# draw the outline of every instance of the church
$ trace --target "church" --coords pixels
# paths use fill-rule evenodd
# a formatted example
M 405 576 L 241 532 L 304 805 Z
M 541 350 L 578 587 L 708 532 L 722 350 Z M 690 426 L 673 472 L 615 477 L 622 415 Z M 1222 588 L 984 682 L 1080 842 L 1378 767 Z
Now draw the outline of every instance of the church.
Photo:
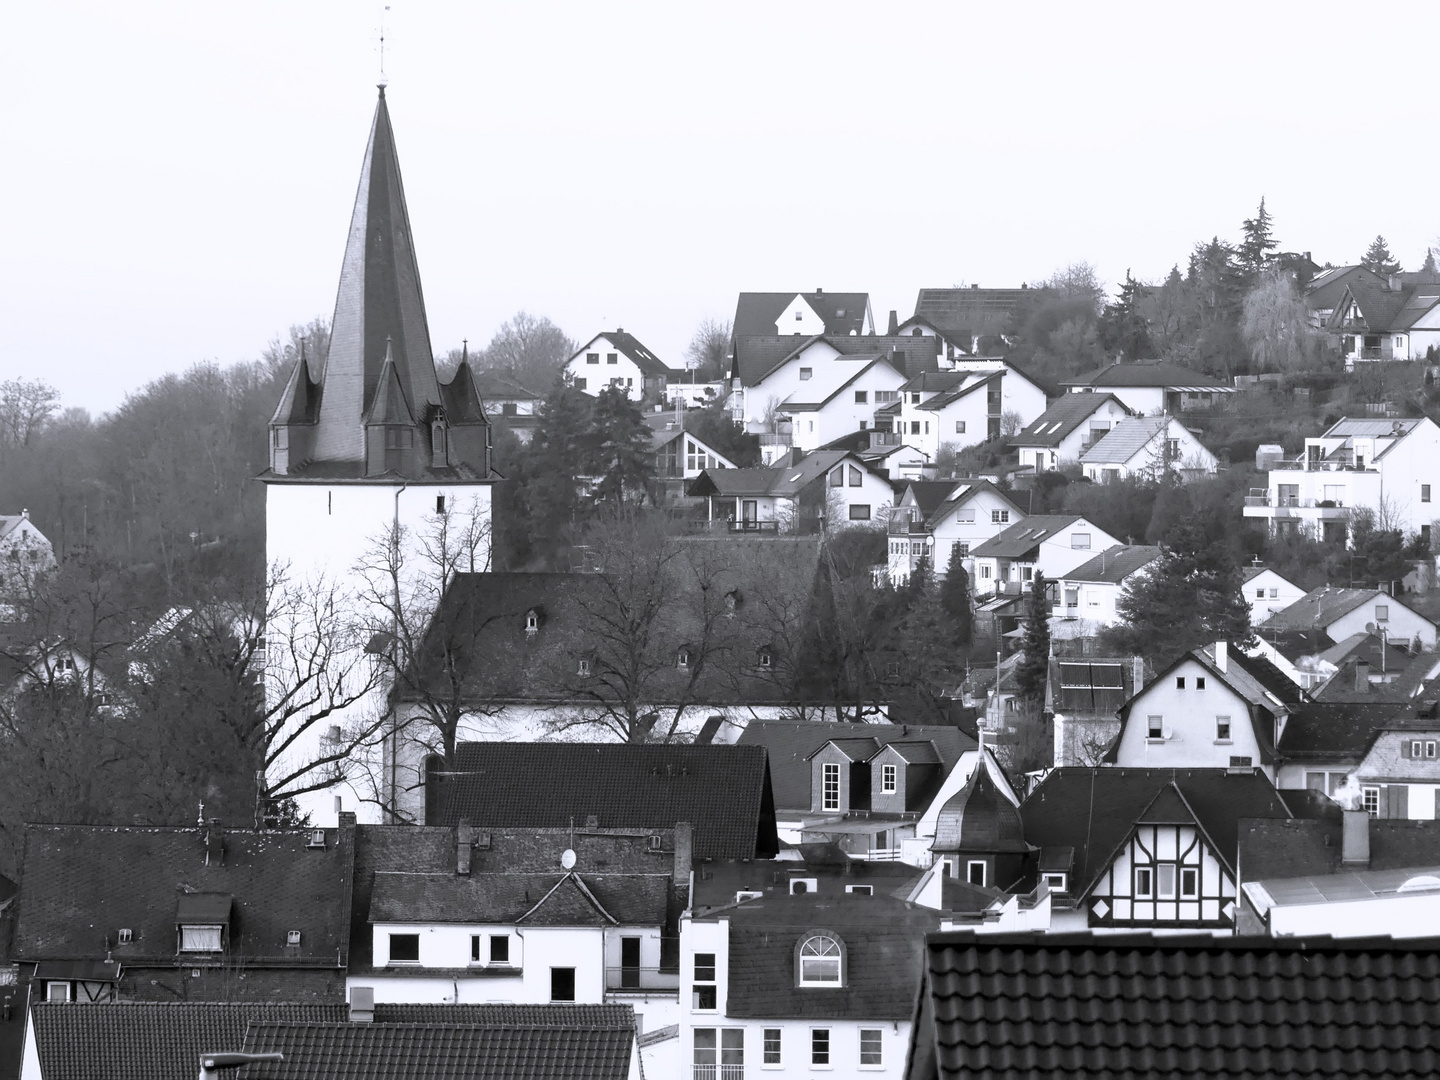
M 291 712 L 285 701 L 310 703 L 289 716 L 282 750 L 266 767 L 273 794 L 292 795 L 313 824 L 333 826 L 340 810 L 357 812 L 361 822 L 381 820 L 374 769 L 314 765 L 384 721 L 388 683 L 376 654 L 399 634 L 401 615 L 374 600 L 386 571 L 394 577 L 394 593 L 418 623 L 432 611 L 448 571 L 489 569 L 492 497 L 491 430 L 468 357 L 443 384 L 437 374 L 391 120 L 382 82 L 366 147 L 341 269 L 328 356 L 298 358 L 269 425 L 269 467 L 260 477 L 266 488 L 266 554 L 272 577 L 292 593 L 289 599 L 272 602 L 267 628 L 267 707 Z M 295 644 L 315 628 L 314 610 L 322 606 L 355 612 L 360 623 L 345 662 L 328 664 L 324 674 L 296 670 Z M 433 553 L 432 538 L 464 531 L 472 538 L 462 562 L 428 567 L 423 556 Z M 353 691 L 333 686 L 349 678 Z

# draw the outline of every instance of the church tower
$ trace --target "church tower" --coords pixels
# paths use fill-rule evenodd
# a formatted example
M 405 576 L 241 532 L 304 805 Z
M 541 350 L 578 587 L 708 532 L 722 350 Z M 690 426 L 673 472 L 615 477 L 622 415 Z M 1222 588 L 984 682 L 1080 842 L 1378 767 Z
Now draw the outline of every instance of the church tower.
M 486 540 L 464 569 L 489 570 L 492 487 L 490 426 L 467 358 L 447 384 L 438 381 L 392 125 L 382 84 L 365 152 L 343 260 L 327 358 L 301 356 L 294 366 L 269 425 L 270 467 L 260 478 L 266 484 L 267 564 L 282 570 L 291 586 L 324 581 L 359 594 L 365 589 L 357 567 L 391 536 L 420 547 L 447 515 L 464 514 L 472 531 L 477 521 Z M 366 795 L 336 790 L 309 794 L 299 800 L 315 824 L 334 824 L 336 793 L 347 811 Z M 285 632 L 285 627 L 270 625 L 266 639 Z M 345 724 L 345 718 L 327 717 L 324 726 Z M 372 713 L 383 701 L 366 703 Z M 308 745 L 295 753 L 315 753 Z

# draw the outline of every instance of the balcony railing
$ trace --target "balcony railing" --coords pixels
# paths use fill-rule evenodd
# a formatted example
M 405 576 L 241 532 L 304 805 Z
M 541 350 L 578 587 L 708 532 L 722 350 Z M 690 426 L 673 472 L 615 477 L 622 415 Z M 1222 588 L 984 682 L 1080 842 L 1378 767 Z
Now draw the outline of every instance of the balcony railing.
M 901 861 L 901 850 L 897 848 L 870 848 L 860 857 L 867 861 Z
M 780 531 L 780 522 L 773 520 L 738 520 L 690 520 L 689 525 L 691 531 L 700 532 L 760 533 L 776 533 Z
M 1247 495 L 1244 499 L 1244 506 L 1249 507 L 1273 506 L 1284 509 L 1314 509 L 1347 511 L 1354 508 L 1346 506 L 1344 499 L 1318 499 L 1311 497 L 1298 497 L 1292 496 L 1282 497 L 1272 500 L 1269 493 Z
M 1351 459 L 1325 460 L 1301 458 L 1275 462 L 1269 471 L 1337 472 L 1362 471 L 1370 472 L 1376 471 L 1370 463 L 1356 465 Z
M 745 1072 L 745 1065 L 736 1065 L 694 1064 L 693 1069 L 693 1080 L 744 1080 Z
M 605 987 L 607 991 L 673 991 L 678 993 L 679 983 L 679 968 L 627 967 L 605 967 Z
M 774 446 L 788 447 L 792 445 L 793 437 L 792 433 L 762 433 L 758 435 L 759 444 L 761 447 Z
M 892 535 L 926 535 L 929 531 L 926 524 L 923 520 L 912 520 L 908 518 L 895 519 L 893 516 L 887 525 L 887 531 Z

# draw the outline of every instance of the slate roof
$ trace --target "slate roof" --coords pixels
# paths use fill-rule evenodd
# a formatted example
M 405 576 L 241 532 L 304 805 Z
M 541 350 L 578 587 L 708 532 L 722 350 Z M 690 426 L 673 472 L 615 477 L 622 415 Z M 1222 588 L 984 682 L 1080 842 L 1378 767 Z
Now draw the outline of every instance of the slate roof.
M 581 356 L 597 341 L 604 338 L 638 367 L 643 375 L 651 377 L 670 377 L 679 373 L 666 365 L 650 350 L 633 335 L 620 329 L 613 331 L 604 331 L 591 339 L 570 358 L 572 361 Z
M 466 817 L 479 828 L 524 826 L 558 828 L 596 816 L 601 828 L 673 828 L 678 821 L 692 823 L 696 857 L 737 858 L 771 857 L 778 849 L 770 777 L 764 748 L 751 746 L 660 744 L 506 743 L 459 743 L 451 770 L 427 797 L 427 825 L 454 825 Z
M 1128 414 L 1134 412 L 1109 393 L 1067 394 L 1061 396 L 1038 417 L 1010 439 L 1009 445 L 1017 447 L 1057 447 L 1107 402 L 1117 405 Z
M 547 873 L 509 873 L 502 871 L 457 875 L 453 869 L 429 871 L 401 870 L 375 872 L 369 917 L 371 923 L 490 923 L 556 926 L 666 925 L 671 879 L 669 862 L 653 868 L 658 871 L 649 875 L 562 872 L 557 854 L 555 871 Z
M 1378 702 L 1371 704 L 1308 702 L 1291 709 L 1281 737 L 1279 749 L 1285 760 L 1313 761 L 1363 757 L 1379 732 L 1392 725 L 1402 710 L 1402 704 L 1394 702 Z
M 374 1021 L 379 1023 L 473 1024 L 493 1026 L 534 1027 L 568 1027 L 633 1029 L 635 1024 L 633 1008 L 627 1005 L 605 1004 L 484 1004 L 388 1003 L 375 1002 Z
M 778 467 L 706 470 L 691 482 L 687 494 L 695 496 L 759 496 L 792 498 L 824 476 L 835 465 L 847 460 L 856 466 L 873 473 L 874 469 L 866 462 L 851 452 L 839 450 L 817 450 L 809 453 L 797 463 Z
M 282 1052 L 285 1061 L 246 1066 L 236 1072 L 236 1080 L 315 1080 L 322 1077 L 349 1080 L 451 1080 L 474 1077 L 501 1080 L 623 1080 L 629 1075 L 635 1032 L 632 1028 L 463 1024 L 404 1024 L 376 1023 L 314 1024 L 253 1022 L 246 1031 L 245 1052 Z
M 1064 581 L 1098 582 L 1119 584 L 1131 575 L 1160 557 L 1161 552 L 1159 546 L 1129 545 L 1115 545 L 1063 576 Z
M 258 1002 L 164 1002 L 56 1003 L 39 1000 L 30 1006 L 34 1026 L 35 1046 L 44 1080 L 194 1080 L 202 1053 L 240 1050 L 248 1023 L 257 1020 L 341 1023 L 348 1017 L 345 1004 L 297 1004 Z
M 858 1020 L 904 1020 L 912 1014 L 919 982 L 920 956 L 925 933 L 938 927 L 940 913 L 880 895 L 835 894 L 767 895 L 730 910 L 728 1015 L 732 1018 Z M 798 987 L 795 969 L 797 944 L 816 928 L 831 931 L 843 942 L 846 968 L 843 987 Z
M 1126 463 L 1144 450 L 1152 441 L 1168 430 L 1171 420 L 1168 416 L 1155 417 L 1129 417 L 1121 420 L 1105 435 L 1081 455 L 1079 460 L 1083 464 Z
M 1341 865 L 1343 824 L 1339 807 L 1326 817 L 1291 820 L 1242 820 L 1238 837 L 1238 855 L 1243 879 L 1289 878 L 1336 873 Z M 1370 856 L 1368 870 L 1387 871 L 1440 864 L 1440 821 L 1369 818 Z
M 176 964 L 177 908 L 195 894 L 230 895 L 227 958 L 254 967 L 345 967 L 354 862 L 354 827 L 326 830 L 325 849 L 308 848 L 310 831 L 225 831 L 223 856 L 213 854 L 208 866 L 202 831 L 196 828 L 121 827 L 30 824 L 26 829 L 15 943 L 16 957 L 28 960 L 98 959 L 110 952 L 124 967 Z M 116 939 L 119 928 L 131 929 L 134 943 L 121 945 Z M 301 930 L 301 945 L 287 945 L 289 930 Z
M 1073 847 L 1075 895 L 1082 895 L 1105 868 L 1134 825 L 1163 791 L 1178 795 L 1217 848 L 1217 853 L 1234 870 L 1236 863 L 1238 824 L 1241 818 L 1290 818 L 1291 810 L 1263 772 L 1230 773 L 1225 769 L 1157 769 L 1063 767 L 1052 770 L 1019 806 L 1028 844 L 1042 848 Z
M 767 749 L 776 807 L 788 810 L 809 809 L 811 805 L 811 766 L 808 759 L 827 742 L 841 736 L 863 737 L 872 747 L 871 756 L 880 746 L 896 743 L 927 742 L 933 744 L 947 774 L 960 760 L 964 752 L 976 749 L 977 742 L 957 727 L 881 724 L 841 724 L 814 721 L 752 720 L 736 741 L 739 746 L 761 746 Z
M 1022 1077 L 1170 1080 L 1175 1077 L 1352 1080 L 1354 1076 L 1421 1077 L 1440 1069 L 1440 1052 L 1427 1019 L 1440 1008 L 1440 955 L 1433 942 L 1370 940 L 1340 944 L 1322 940 L 943 934 L 927 939 L 921 993 L 905 1074 L 909 1080 L 1012 1080 Z
M 1273 646 L 1281 654 L 1293 663 L 1307 656 L 1316 656 L 1335 643 L 1323 630 L 1310 627 L 1283 628 L 1269 625 L 1268 621 L 1255 629 L 1256 635 Z
M 1310 592 L 1284 609 L 1275 613 L 1261 624 L 1260 630 L 1279 630 L 1327 628 L 1345 615 L 1369 602 L 1395 604 L 1413 611 L 1401 600 L 1375 589 L 1342 588 L 1323 586 Z
M 825 323 L 826 333 L 842 336 L 863 333 L 870 300 L 868 293 L 832 293 L 820 292 L 740 292 L 732 330 L 735 338 L 775 335 L 778 318 L 799 294 Z
M 999 790 L 988 768 L 976 767 L 963 787 L 948 799 L 939 811 L 931 850 L 941 852 L 1004 852 L 1027 853 L 1031 849 L 1024 839 L 1023 826 L 1017 807 Z
M 1113 363 L 1061 383 L 1065 387 L 1088 387 L 1097 390 L 1104 388 L 1148 387 L 1178 389 L 1193 389 L 1219 393 L 1234 392 L 1234 387 L 1215 377 L 1195 371 L 1165 360 L 1142 360 L 1133 362 Z
M 995 536 L 971 549 L 970 556 L 974 558 L 993 557 L 1015 559 L 1022 558 L 1036 550 L 1044 540 L 1082 519 L 1079 515 L 1031 515 L 1003 530 Z
M 1006 373 L 1002 370 L 987 373 L 981 372 L 965 372 L 967 380 L 921 403 L 917 408 L 928 411 L 941 411 L 958 400 L 1002 379 Z
M 967 348 L 971 337 L 1003 334 L 1009 331 L 1014 310 L 1022 300 L 1033 297 L 1034 291 L 1023 288 L 921 288 L 918 293 L 913 317 L 924 321 L 948 335 L 961 339 Z
M 489 400 L 525 400 L 540 401 L 544 395 L 524 385 L 507 372 L 491 368 L 487 368 L 474 373 L 474 384 L 482 397 Z

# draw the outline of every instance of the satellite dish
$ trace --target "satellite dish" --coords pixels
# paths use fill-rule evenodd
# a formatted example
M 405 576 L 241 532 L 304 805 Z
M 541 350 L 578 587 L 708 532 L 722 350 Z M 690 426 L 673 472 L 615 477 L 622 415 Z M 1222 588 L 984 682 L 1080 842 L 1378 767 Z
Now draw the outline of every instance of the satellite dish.
M 562 853 L 561 860 L 561 864 L 564 869 L 568 870 L 573 869 L 577 860 L 576 853 L 571 849 L 567 849 Z
M 1367 622 L 1365 625 L 1366 633 L 1374 633 L 1376 629 L 1376 624 L 1373 622 Z

